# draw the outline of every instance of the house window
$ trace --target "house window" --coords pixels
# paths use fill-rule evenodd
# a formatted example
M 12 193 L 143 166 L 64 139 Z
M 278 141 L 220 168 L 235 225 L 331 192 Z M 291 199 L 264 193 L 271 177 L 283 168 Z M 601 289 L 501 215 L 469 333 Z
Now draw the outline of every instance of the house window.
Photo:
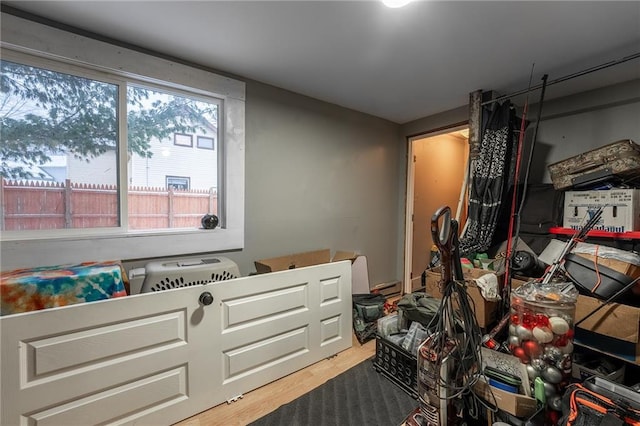
M 0 244 L 2 269 L 104 259 L 134 259 L 243 248 L 244 219 L 244 84 L 212 73 L 101 42 L 3 14 L 3 27 L 7 29 L 7 45 L 20 46 L 21 51 L 2 48 L 0 110 L 3 131 L 0 158 L 2 208 Z M 185 150 L 182 146 L 193 146 L 193 134 L 220 143 L 217 150 Z M 221 220 L 215 234 L 200 230 L 203 214 L 216 214 Z M 168 187 L 181 190 L 169 196 Z M 43 34 L 36 40 L 29 34 Z M 234 142 L 226 148 L 226 138 Z M 34 52 L 47 52 L 38 57 Z
M 125 81 L 104 82 L 96 79 L 10 61 L 1 60 L 3 85 L 9 89 L 0 95 L 0 115 L 5 118 L 3 129 L 6 145 L 1 155 L 0 173 L 5 179 L 2 187 L 5 204 L 3 211 L 3 231 L 34 231 L 62 229 L 125 227 L 132 229 L 198 228 L 203 213 L 218 214 L 217 191 L 212 195 L 210 189 L 218 189 L 218 159 L 215 152 L 204 154 L 171 146 L 192 146 L 192 135 L 184 132 L 197 132 L 217 135 L 219 108 L 219 101 Z M 121 149 L 127 151 L 127 166 L 120 168 L 129 184 L 125 187 L 119 184 L 118 153 Z M 195 190 L 192 195 L 174 203 L 166 191 L 170 189 Z M 57 181 L 42 185 L 51 176 L 46 172 L 56 163 L 64 168 Z M 121 86 L 127 103 L 127 114 L 119 114 L 118 98 Z M 126 118 L 127 138 L 118 138 L 118 117 Z M 194 176 L 192 188 L 190 178 L 165 177 L 168 171 L 178 176 L 188 173 Z M 127 212 L 121 211 L 119 201 L 121 193 L 127 200 Z
M 2 59 L 0 63 L 3 90 L 0 94 L 0 115 L 3 125 L 0 170 L 3 205 L 2 214 L 2 232 L 7 235 L 15 231 L 37 233 L 59 229 L 119 227 L 121 223 L 118 204 L 121 189 L 118 185 L 118 109 L 119 83 L 54 70 L 56 65 L 50 68 Z M 54 180 L 47 170 L 55 168 L 59 171 Z
M 191 147 L 193 146 L 192 135 L 176 133 L 174 135 L 174 145 L 187 147 Z
M 201 149 L 203 149 L 214 150 L 215 148 L 214 139 L 210 137 L 201 136 L 197 136 L 197 147 Z
M 190 177 L 170 176 L 166 176 L 166 188 L 170 190 L 175 190 L 188 191 L 190 188 Z

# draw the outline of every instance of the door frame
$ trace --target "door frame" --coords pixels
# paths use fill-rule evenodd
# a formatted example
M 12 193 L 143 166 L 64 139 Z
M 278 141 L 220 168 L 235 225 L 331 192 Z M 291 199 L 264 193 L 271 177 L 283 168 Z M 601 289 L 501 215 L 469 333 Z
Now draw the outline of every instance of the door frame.
M 407 149 L 407 168 L 405 218 L 404 265 L 403 284 L 403 294 L 412 293 L 412 282 L 411 275 L 413 251 L 413 222 L 415 179 L 414 148 L 414 142 L 423 139 L 456 132 L 470 127 L 469 121 L 455 124 L 449 126 L 435 129 L 415 135 L 407 137 L 408 148 Z

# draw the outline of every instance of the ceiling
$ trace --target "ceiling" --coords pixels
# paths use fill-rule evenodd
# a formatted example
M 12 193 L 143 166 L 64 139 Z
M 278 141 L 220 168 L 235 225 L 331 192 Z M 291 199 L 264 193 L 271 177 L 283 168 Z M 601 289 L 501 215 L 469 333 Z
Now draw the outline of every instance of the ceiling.
M 468 104 L 469 92 L 480 89 L 506 94 L 529 87 L 530 77 L 535 87 L 546 72 L 550 81 L 640 52 L 640 1 L 613 2 L 609 1 L 419 1 L 398 9 L 391 9 L 376 1 L 74 1 L 2 1 L 3 5 L 124 42 L 212 68 L 220 72 L 265 83 L 399 123 L 403 123 Z M 633 79 L 640 78 L 640 58 L 547 88 L 546 99 Z

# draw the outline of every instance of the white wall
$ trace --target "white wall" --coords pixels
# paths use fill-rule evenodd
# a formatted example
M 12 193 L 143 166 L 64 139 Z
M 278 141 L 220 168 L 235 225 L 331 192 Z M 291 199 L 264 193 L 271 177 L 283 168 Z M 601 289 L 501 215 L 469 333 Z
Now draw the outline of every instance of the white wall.
M 91 158 L 90 162 L 77 158 L 72 155 L 67 156 L 67 173 L 66 178 L 71 180 L 74 183 L 87 183 L 99 185 L 111 185 L 115 186 L 117 183 L 117 162 L 115 150 L 110 150 L 99 156 Z

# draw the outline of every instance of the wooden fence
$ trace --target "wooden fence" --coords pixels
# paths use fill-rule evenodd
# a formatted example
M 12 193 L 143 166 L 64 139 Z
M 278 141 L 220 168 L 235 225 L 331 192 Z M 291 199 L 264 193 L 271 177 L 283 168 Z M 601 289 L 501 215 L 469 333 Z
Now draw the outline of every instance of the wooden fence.
M 118 195 L 116 186 L 106 185 L 78 184 L 67 180 L 63 183 L 49 182 L 35 182 L 0 179 L 1 222 L 0 230 L 23 230 L 108 227 L 118 226 Z M 217 213 L 217 192 L 213 190 L 180 190 L 156 188 L 130 187 L 128 193 L 129 229 L 145 229 L 188 228 L 201 227 L 200 220 L 205 213 Z

